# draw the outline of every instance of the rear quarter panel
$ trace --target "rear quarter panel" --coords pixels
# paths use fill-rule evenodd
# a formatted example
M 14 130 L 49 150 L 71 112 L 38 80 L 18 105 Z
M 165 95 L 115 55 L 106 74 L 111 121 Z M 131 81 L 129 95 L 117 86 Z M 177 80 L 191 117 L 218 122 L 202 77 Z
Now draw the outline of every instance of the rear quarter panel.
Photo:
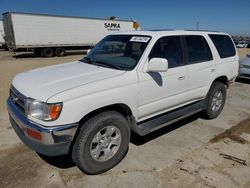
M 231 57 L 223 58 L 221 58 L 214 44 L 210 38 L 208 36 L 207 40 L 209 41 L 209 44 L 211 47 L 212 52 L 214 57 L 216 61 L 215 66 L 216 70 L 212 77 L 209 79 L 210 85 L 211 87 L 211 85 L 215 79 L 222 76 L 226 76 L 228 80 L 231 80 L 237 77 L 239 68 L 239 60 L 238 53 L 234 44 L 232 40 L 232 42 L 234 46 L 235 51 L 235 55 Z M 231 38 L 229 35 L 228 36 Z M 210 86 L 208 89 L 209 90 Z

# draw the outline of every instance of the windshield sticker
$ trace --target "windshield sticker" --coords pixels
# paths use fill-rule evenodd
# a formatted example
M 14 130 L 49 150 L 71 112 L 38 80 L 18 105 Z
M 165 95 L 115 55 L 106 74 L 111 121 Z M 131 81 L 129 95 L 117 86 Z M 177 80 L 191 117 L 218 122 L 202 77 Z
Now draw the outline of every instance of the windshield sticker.
M 130 40 L 130 42 L 140 42 L 147 43 L 150 39 L 150 37 L 143 37 L 137 36 L 133 36 Z

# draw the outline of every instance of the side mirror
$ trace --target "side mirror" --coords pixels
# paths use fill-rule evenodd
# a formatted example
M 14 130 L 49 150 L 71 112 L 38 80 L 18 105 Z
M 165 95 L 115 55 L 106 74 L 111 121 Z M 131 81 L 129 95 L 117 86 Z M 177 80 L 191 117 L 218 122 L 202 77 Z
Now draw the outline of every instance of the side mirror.
M 164 58 L 153 58 L 149 60 L 148 65 L 147 72 L 167 72 L 168 68 L 168 60 Z

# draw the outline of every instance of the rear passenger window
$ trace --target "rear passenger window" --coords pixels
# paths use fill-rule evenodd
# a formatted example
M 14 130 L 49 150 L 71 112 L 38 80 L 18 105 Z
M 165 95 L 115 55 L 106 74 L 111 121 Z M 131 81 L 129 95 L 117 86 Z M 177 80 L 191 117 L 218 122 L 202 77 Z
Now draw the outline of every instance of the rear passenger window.
M 159 39 L 154 46 L 149 56 L 149 59 L 154 58 L 164 58 L 168 60 L 168 68 L 172 68 L 177 67 L 183 65 L 183 61 L 182 50 L 181 40 L 179 36 L 167 36 L 169 37 L 164 37 Z
M 210 49 L 204 37 L 202 36 L 187 36 L 185 37 L 187 49 L 187 56 L 188 64 L 201 63 L 199 62 L 209 61 L 213 59 L 212 56 Z
M 225 58 L 235 56 L 236 53 L 234 45 L 230 37 L 226 35 L 222 35 L 210 34 L 209 36 L 213 42 L 221 58 Z

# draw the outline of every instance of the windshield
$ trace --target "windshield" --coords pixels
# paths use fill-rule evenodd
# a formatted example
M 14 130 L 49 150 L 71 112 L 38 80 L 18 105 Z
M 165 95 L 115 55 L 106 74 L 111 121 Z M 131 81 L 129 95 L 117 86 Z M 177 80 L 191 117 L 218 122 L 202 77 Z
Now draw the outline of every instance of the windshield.
M 106 37 L 101 41 L 92 49 L 88 55 L 81 60 L 80 61 L 87 63 L 93 64 L 106 67 L 122 70 L 132 70 L 137 64 L 149 42 L 151 38 L 151 37 L 147 36 L 121 35 L 110 35 Z

